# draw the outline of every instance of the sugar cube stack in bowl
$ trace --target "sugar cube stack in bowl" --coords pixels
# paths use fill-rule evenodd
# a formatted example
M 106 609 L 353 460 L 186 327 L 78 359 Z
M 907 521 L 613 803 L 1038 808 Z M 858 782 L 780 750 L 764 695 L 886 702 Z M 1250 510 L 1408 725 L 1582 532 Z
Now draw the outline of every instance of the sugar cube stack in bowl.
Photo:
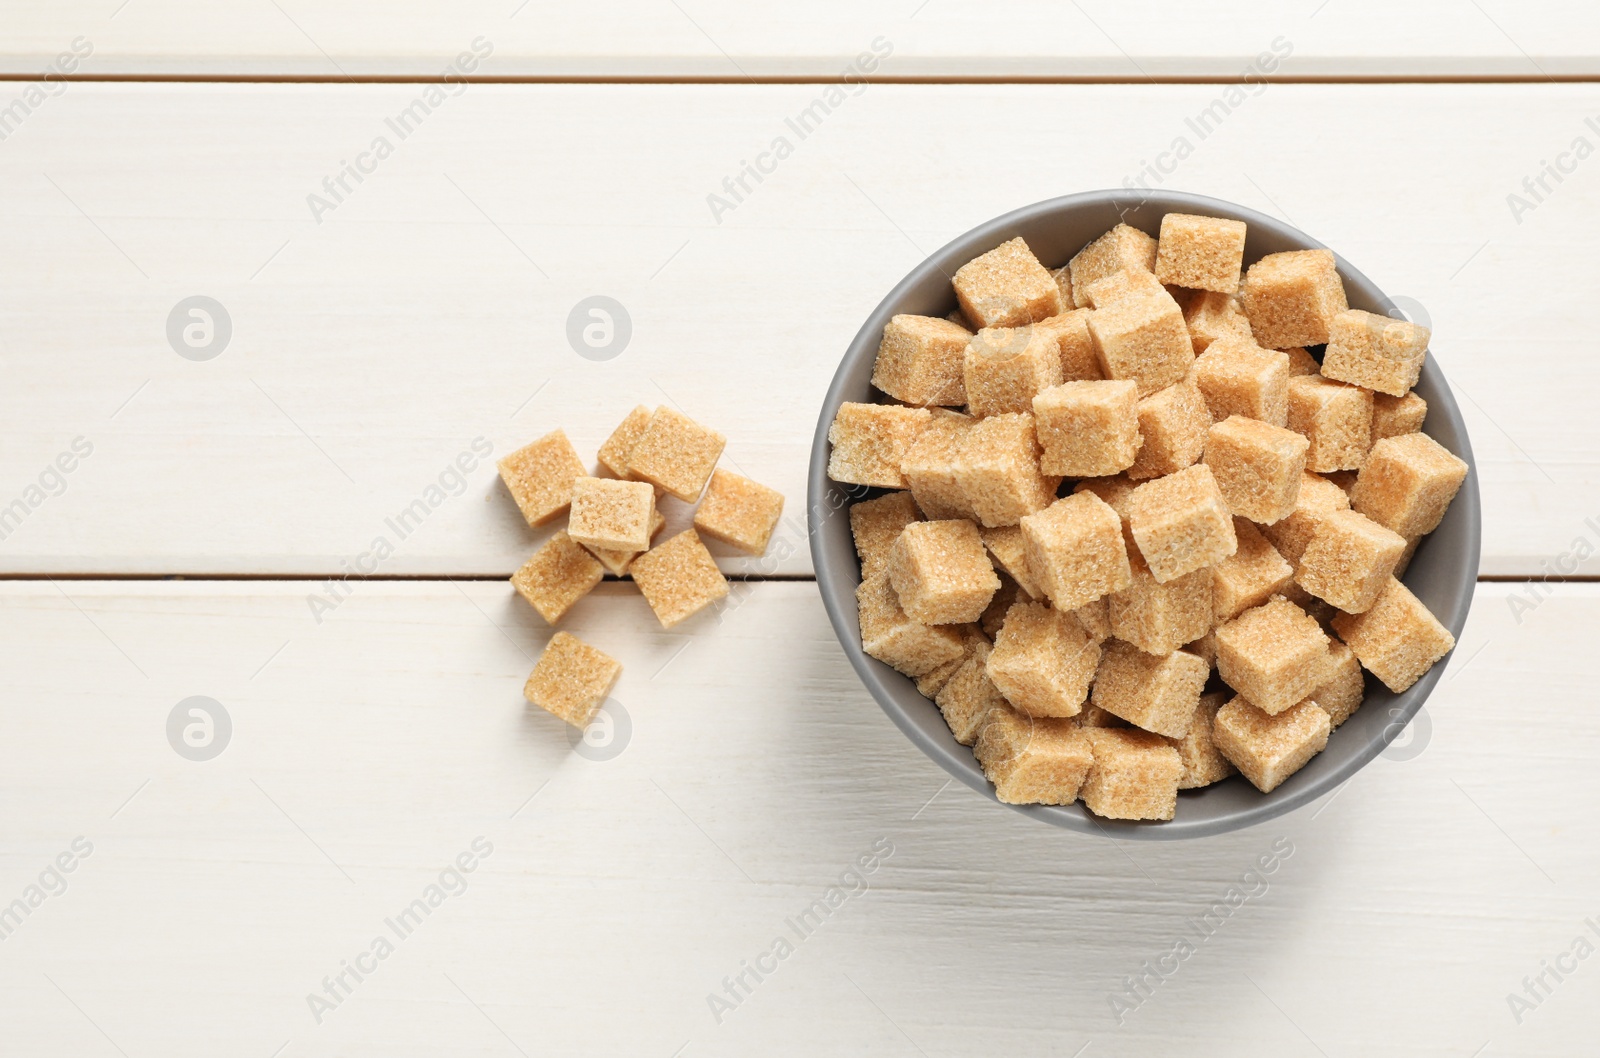
M 1315 796 L 1366 763 L 1421 703 L 1463 623 L 1477 564 L 1477 490 L 1460 415 L 1428 363 L 1429 329 L 1400 317 L 1364 277 L 1286 226 L 1231 205 L 1179 194 L 1138 201 L 1108 193 L 1044 202 L 957 239 L 906 279 L 865 325 L 830 392 L 813 457 L 811 515 L 819 583 L 842 642 L 884 708 L 926 751 L 971 785 L 1059 824 L 1164 837 L 1211 833 L 1267 818 Z M 1362 711 L 1394 714 L 1376 727 Z

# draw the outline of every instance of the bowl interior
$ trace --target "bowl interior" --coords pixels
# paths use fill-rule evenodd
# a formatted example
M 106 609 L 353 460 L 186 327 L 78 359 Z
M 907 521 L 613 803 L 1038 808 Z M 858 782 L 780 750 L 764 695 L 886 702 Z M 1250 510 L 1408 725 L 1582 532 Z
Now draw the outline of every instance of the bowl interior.
M 869 383 L 884 324 L 897 313 L 943 316 L 956 306 L 950 278 L 962 264 L 1008 239 L 1021 235 L 1045 265 L 1056 268 L 1119 221 L 1157 235 L 1163 214 L 1181 212 L 1232 218 L 1247 222 L 1246 265 L 1267 254 L 1322 245 L 1287 224 L 1247 208 L 1203 196 L 1174 192 L 1105 191 L 1077 194 L 1034 204 L 986 223 L 947 244 L 912 271 L 869 316 L 848 349 L 824 401 L 814 441 L 808 480 L 808 516 L 814 565 L 823 602 L 846 654 L 879 705 L 911 741 L 958 779 L 993 799 L 993 791 L 969 749 L 955 741 L 933 703 L 921 695 L 911 680 L 863 653 L 854 594 L 861 577 L 847 518 L 847 505 L 870 491 L 834 483 L 826 477 L 828 427 L 842 402 L 869 402 L 879 398 Z M 1268 820 L 1331 791 L 1389 745 L 1418 710 L 1447 667 L 1443 660 L 1403 694 L 1394 694 L 1368 674 L 1364 705 L 1331 736 L 1327 749 L 1270 794 L 1262 794 L 1239 776 L 1199 790 L 1180 792 L 1175 820 L 1156 824 L 1099 820 L 1078 804 L 1067 806 L 1006 806 L 1057 826 L 1121 838 L 1183 838 L 1221 833 Z M 1475 465 L 1461 413 L 1431 352 L 1415 390 L 1429 405 L 1424 431 L 1469 464 L 1469 474 L 1440 527 L 1420 544 L 1403 581 L 1459 639 L 1472 598 L 1480 551 L 1480 498 Z M 1350 306 L 1400 318 L 1403 313 L 1369 280 L 1340 256 L 1338 265 Z

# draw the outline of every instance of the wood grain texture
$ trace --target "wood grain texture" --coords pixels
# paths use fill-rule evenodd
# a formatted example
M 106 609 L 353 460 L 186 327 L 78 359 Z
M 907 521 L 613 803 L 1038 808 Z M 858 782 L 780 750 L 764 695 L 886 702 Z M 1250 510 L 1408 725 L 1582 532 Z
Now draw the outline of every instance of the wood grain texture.
M 51 5 L 10 4 L 0 71 L 33 74 L 79 35 L 95 44 L 85 71 L 98 74 L 317 77 L 380 76 L 436 77 L 469 41 L 480 36 L 494 44 L 493 60 L 481 74 L 505 77 L 838 77 L 875 38 L 892 42 L 894 55 L 880 73 L 914 77 L 1087 77 L 1143 80 L 1149 77 L 1239 77 L 1277 37 L 1294 46 L 1283 74 L 1330 77 L 1458 76 L 1467 77 L 1593 76 L 1600 72 L 1600 27 L 1591 8 L 1571 0 L 1525 4 L 1488 0 L 1467 4 L 1436 0 L 1396 6 L 1371 0 L 1300 0 L 1267 8 L 1237 0 L 1192 4 L 1166 2 L 1053 4 L 1032 0 L 985 5 L 913 0 L 755 7 L 719 0 L 667 4 L 622 0 L 574 8 L 515 0 L 466 0 L 448 5 L 342 0 L 317 4 L 144 0 L 128 5 L 76 0 Z
M 624 662 L 615 696 L 632 720 L 630 741 L 605 762 L 575 755 L 562 724 L 522 704 L 519 687 L 547 633 L 503 584 L 366 584 L 318 627 L 297 584 L 9 582 L 0 593 L 6 693 L 0 701 L 0 897 L 9 902 L 80 834 L 94 851 L 0 946 L 1 1026 L 9 1054 L 325 1055 L 686 1054 L 1238 1054 L 1574 1055 L 1588 1045 L 1600 976 L 1591 959 L 1516 1025 L 1505 999 L 1584 930 L 1600 880 L 1591 822 L 1600 736 L 1585 657 L 1600 625 L 1600 588 L 1566 584 L 1517 623 L 1506 600 L 1521 587 L 1486 583 L 1407 760 L 1380 758 L 1324 802 L 1268 826 L 1201 842 L 1120 846 L 1040 826 L 952 784 L 883 718 L 845 665 L 810 584 L 757 584 L 721 614 L 665 634 L 624 586 L 607 586 L 575 608 L 568 628 Z M 493 853 L 319 1025 L 305 1002 L 480 835 Z M 718 1025 L 706 1001 L 880 840 L 893 846 L 875 873 Z M 163 727 L 175 703 L 192 694 L 216 698 L 232 715 L 233 739 L 217 759 L 194 764 L 169 749 Z M 1196 950 L 1118 1025 L 1108 998 L 1183 937 Z M 1257 891 L 1203 939 L 1195 920 L 1236 886 Z M 1276 844 L 1287 853 L 1262 884 L 1240 878 Z
M 1584 249 L 1596 236 L 1600 186 L 1583 167 L 1514 219 L 1506 197 L 1590 128 L 1600 100 L 1587 86 L 1267 86 L 1200 141 L 1186 123 L 1218 96 L 1217 86 L 865 86 L 801 141 L 786 124 L 818 95 L 818 86 L 472 86 L 447 99 L 402 141 L 388 124 L 417 97 L 416 85 L 71 85 L 2 144 L 0 186 L 9 210 L 0 265 L 0 405 L 9 441 L 0 452 L 0 508 L 21 495 L 81 435 L 95 451 L 0 544 L 0 572 L 339 573 L 385 536 L 395 552 L 378 566 L 387 574 L 509 574 L 537 544 L 485 464 L 402 541 L 388 526 L 480 435 L 500 453 L 562 425 L 587 459 L 633 405 L 670 403 L 728 434 L 726 464 L 785 493 L 790 507 L 772 559 L 724 558 L 729 571 L 806 574 L 802 482 L 821 396 L 860 319 L 926 252 L 992 215 L 1060 193 L 1122 184 L 1182 136 L 1195 142 L 1165 183 L 1280 213 L 1340 251 L 1388 291 L 1420 300 L 1436 325 L 1434 349 L 1468 416 L 1485 489 L 1484 573 L 1600 572 L 1592 486 L 1600 472 L 1600 429 L 1588 407 L 1595 369 L 1586 323 L 1600 266 Z M 232 341 L 217 359 L 193 363 L 169 347 L 165 322 L 181 298 L 216 297 L 232 317 Z M 620 356 L 600 363 L 577 355 L 565 335 L 569 312 L 597 293 L 620 300 L 632 318 L 632 339 Z M 714 213 L 707 199 L 780 135 L 794 150 L 733 209 Z M 394 150 L 316 220 L 307 199 L 380 136 Z M 1558 560 L 1582 536 L 1592 553 L 1577 565 Z M 1004 152 L 974 152 L 968 130 L 979 129 Z

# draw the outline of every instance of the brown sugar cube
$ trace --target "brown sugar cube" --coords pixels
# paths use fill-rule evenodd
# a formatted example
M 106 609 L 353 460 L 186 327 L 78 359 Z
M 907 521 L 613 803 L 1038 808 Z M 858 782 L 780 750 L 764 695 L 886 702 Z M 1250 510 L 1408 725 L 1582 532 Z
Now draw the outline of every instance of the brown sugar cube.
M 1183 764 L 1178 752 L 1161 736 L 1135 729 L 1095 728 L 1083 730 L 1093 750 L 1093 764 L 1079 792 L 1085 806 L 1101 818 L 1137 820 L 1171 820 L 1175 815 L 1178 784 L 1183 774 Z
M 1375 675 L 1393 692 L 1401 694 L 1455 647 L 1454 637 L 1415 595 L 1400 582 L 1392 578 L 1374 605 L 1362 614 L 1337 614 L 1331 623 L 1339 636 L 1346 642 L 1364 667 Z
M 1184 315 L 1195 353 L 1202 354 L 1217 340 L 1228 338 L 1254 342 L 1248 318 L 1240 307 L 1236 298 L 1227 294 L 1208 292 L 1200 292 L 1185 305 Z
M 974 623 L 958 627 L 963 645 L 963 654 L 918 677 L 914 681 L 920 694 L 929 699 L 935 699 L 965 661 L 972 657 L 980 644 L 985 652 L 990 648 L 990 641 Z
M 598 560 L 563 531 L 558 531 L 542 546 L 510 577 L 510 582 L 520 595 L 529 602 L 546 622 L 553 625 L 580 599 L 600 583 L 604 576 L 604 568 Z
M 1026 562 L 1026 547 L 1020 526 L 1000 526 L 980 529 L 980 535 L 995 564 L 1015 581 L 1017 585 L 1031 600 L 1043 600 L 1044 593 L 1032 576 Z
M 1092 493 L 1110 506 L 1123 518 L 1127 518 L 1127 501 L 1139 483 L 1131 480 L 1123 474 L 1104 478 L 1086 479 L 1078 482 L 1074 485 L 1073 494 L 1087 492 Z
M 1268 713 L 1277 714 L 1305 698 L 1327 678 L 1329 662 L 1329 639 L 1315 619 L 1280 596 L 1217 627 L 1217 668 L 1223 680 L 1252 703 Z
M 1157 582 L 1165 583 L 1196 570 L 1212 566 L 1235 552 L 1237 545 L 1232 516 L 1209 466 L 1198 464 L 1175 473 L 1140 484 L 1127 499 L 1128 525 L 1138 548 Z
M 628 455 L 629 476 L 651 482 L 684 502 L 694 502 L 707 482 L 726 443 L 723 435 L 700 424 L 669 407 L 661 406 L 654 411 L 644 432 Z
M 1112 636 L 1109 605 L 1109 597 L 1104 597 L 1072 611 L 1092 638 L 1101 643 Z
M 1152 273 L 1141 268 L 1121 270 L 1099 279 L 1089 285 L 1087 295 L 1091 308 L 1098 309 L 1131 297 L 1144 297 L 1167 294 L 1166 289 Z
M 1164 476 L 1193 465 L 1203 453 L 1207 432 L 1213 421 L 1206 403 L 1199 391 L 1188 379 L 1167 387 L 1139 401 L 1137 406 L 1138 426 L 1141 442 L 1136 459 L 1127 472 L 1127 477 L 1135 481 Z
M 1125 224 L 1120 224 L 1085 246 L 1068 264 L 1076 307 L 1082 308 L 1090 306 L 1087 293 L 1089 285 L 1098 280 L 1128 269 L 1135 269 L 1154 273 L 1157 251 L 1157 241 L 1145 232 Z
M 1331 676 L 1313 691 L 1310 699 L 1329 716 L 1332 729 L 1337 729 L 1361 706 L 1364 695 L 1364 679 L 1358 659 L 1348 645 L 1336 638 L 1330 638 Z
M 1330 730 L 1329 716 L 1309 700 L 1274 714 L 1267 714 L 1242 697 L 1235 697 L 1218 711 L 1213 724 L 1213 740 L 1220 753 L 1263 793 L 1272 791 L 1326 747 Z
M 1412 537 L 1407 539 L 1407 545 L 1396 565 L 1393 576 L 1398 579 L 1403 577 L 1421 541 L 1422 537 Z
M 1215 619 L 1219 622 L 1230 620 L 1246 610 L 1262 605 L 1274 595 L 1282 592 L 1292 583 L 1295 571 L 1254 524 L 1245 519 L 1235 517 L 1234 527 L 1238 545 L 1236 552 L 1213 567 L 1211 571 Z
M 974 421 L 961 437 L 954 474 L 955 483 L 971 516 L 987 527 L 1017 524 L 1022 518 L 1048 506 L 1054 500 L 1061 481 L 1060 476 L 1041 473 L 1035 423 L 1032 414 L 1001 414 Z
M 944 519 L 973 516 L 972 510 L 956 479 L 962 439 L 976 420 L 958 413 L 936 410 L 906 450 L 899 465 L 905 485 L 909 488 L 919 509 L 930 519 Z
M 988 641 L 980 641 L 967 657 L 962 660 L 954 673 L 938 692 L 935 702 L 957 742 L 970 746 L 975 742 L 989 713 L 1006 706 L 1005 700 L 987 675 L 986 664 L 990 651 Z
M 960 630 L 954 626 L 925 625 L 909 617 L 901 607 L 887 574 L 864 579 L 857 589 L 858 613 L 864 651 L 870 656 L 913 678 L 921 676 L 965 655 L 965 644 Z
M 1360 468 L 1371 445 L 1371 426 L 1373 415 L 1373 396 L 1371 391 L 1314 375 L 1291 378 L 1288 387 L 1288 412 L 1287 427 L 1308 438 L 1307 469 L 1322 473 Z
M 891 488 L 905 488 L 909 485 L 902 465 L 915 440 L 932 417 L 928 409 L 846 402 L 841 405 L 829 429 L 830 455 L 827 474 L 835 482 Z M 698 494 L 697 490 L 687 498 L 691 503 Z
M 523 694 L 528 701 L 580 730 L 587 726 L 621 672 L 621 665 L 608 655 L 565 632 L 556 632 L 541 653 L 525 684 Z
M 1100 647 L 1071 613 L 1054 610 L 1041 604 L 1019 602 L 1010 607 L 985 666 L 988 676 L 1013 707 L 1038 717 L 1065 717 L 1077 714 L 1086 698 L 1100 658 Z
M 1082 728 L 1120 728 L 1127 729 L 1133 726 L 1121 718 L 1090 703 L 1086 703 L 1078 716 L 1072 719 Z
M 1288 388 L 1290 377 L 1288 358 L 1285 354 L 1262 348 L 1249 339 L 1225 337 L 1212 342 L 1204 353 L 1195 359 L 1189 375 L 1205 399 L 1212 416 L 1217 422 L 1237 414 L 1280 427 L 1286 425 Z
M 939 405 L 959 406 L 966 403 L 963 375 L 963 362 L 966 346 L 973 336 L 964 327 L 939 318 L 903 314 L 894 316 L 885 327 L 875 363 L 872 384 L 891 397 L 916 406 Z
M 1044 473 L 1075 477 L 1100 477 L 1114 474 L 1133 465 L 1140 446 L 1137 386 L 1131 381 L 1072 381 L 1045 389 L 1033 398 L 1032 407 L 1037 435 L 1043 450 L 1039 465 Z
M 1262 526 L 1261 531 L 1286 561 L 1293 565 L 1298 564 L 1314 533 L 1316 524 L 1322 515 L 1333 510 L 1349 509 L 1350 501 L 1346 493 L 1330 480 L 1314 473 L 1307 472 L 1302 476 L 1294 508 L 1288 515 L 1273 524 Z
M 1374 444 L 1360 472 L 1350 497 L 1351 507 L 1405 537 L 1421 536 L 1436 530 L 1469 471 L 1468 465 L 1426 434 L 1412 433 L 1385 439 Z
M 996 570 L 1002 586 L 996 592 L 978 623 L 983 633 L 992 640 L 1000 631 L 1006 614 L 1014 603 L 1032 601 L 1026 592 L 1020 589 L 1016 581 L 1002 570 Z
M 694 530 L 689 528 L 636 557 L 630 568 L 630 574 L 663 627 L 671 628 L 729 593 L 728 583 Z
M 589 474 L 564 432 L 559 429 L 505 456 L 497 464 L 500 475 L 529 526 L 542 525 L 566 511 L 570 505 L 573 481 Z
M 921 519 L 912 494 L 900 490 L 851 505 L 849 515 L 853 539 L 860 562 L 863 580 L 887 571 L 887 564 L 890 548 L 906 526 Z
M 1161 283 L 1231 295 L 1239 288 L 1247 225 L 1241 221 L 1169 212 L 1162 218 L 1154 273 Z
M 1101 373 L 1106 379 L 1131 379 L 1138 384 L 1141 397 L 1184 379 L 1194 359 L 1193 347 L 1180 310 L 1172 297 L 1164 295 L 1130 298 L 1115 302 L 1094 312 L 1087 322 Z
M 1122 534 L 1122 522 L 1115 510 L 1090 491 L 1057 500 L 1041 512 L 1023 518 L 1020 523 L 1024 539 L 1029 571 L 1054 606 L 1063 611 L 1071 611 L 1131 584 L 1131 571 Z
M 1218 486 L 1230 509 L 1236 514 L 1262 524 L 1272 524 L 1293 511 L 1304 471 L 1309 443 L 1305 437 L 1290 430 L 1234 415 L 1209 429 L 1203 460 L 1213 473 Z
M 1179 790 L 1205 787 L 1235 774 L 1236 770 L 1216 748 L 1213 737 L 1213 727 L 1216 714 L 1227 699 L 1227 695 L 1219 691 L 1201 695 L 1187 734 L 1170 742 L 1179 754 L 1184 769 L 1178 784 Z
M 1165 655 L 1207 634 L 1214 625 L 1212 570 L 1200 569 L 1162 583 L 1156 581 L 1142 557 L 1136 553 L 1129 556 L 1132 573 L 1131 585 L 1108 596 L 1108 616 L 1112 635 L 1151 655 Z
M 1061 298 L 1063 308 L 1070 311 L 1075 305 L 1071 283 L 1071 273 L 1070 266 L 1063 266 L 1050 271 L 1056 282 Z
M 1087 322 L 1091 312 L 1086 309 L 1075 309 L 1034 324 L 1033 330 L 1056 342 L 1060 355 L 1062 381 L 1096 380 L 1103 378 Z
M 1217 648 L 1214 630 L 1206 635 L 1184 646 L 1183 650 L 1196 656 L 1206 662 L 1208 670 L 1216 668 Z
M 600 548 L 584 545 L 586 549 L 599 561 L 608 573 L 619 577 L 625 574 L 630 567 L 633 559 L 645 549 L 633 550 L 616 550 Z M 658 507 L 652 509 L 652 520 L 649 527 L 649 536 L 652 540 L 666 522 Z
M 1414 392 L 1410 392 L 1398 397 L 1380 393 L 1373 394 L 1373 405 L 1370 431 L 1373 442 L 1420 431 L 1427 413 L 1427 402 Z
M 1065 309 L 1056 280 L 1039 262 L 1021 237 L 1010 240 L 965 264 L 953 276 L 953 285 L 964 315 L 982 327 L 1016 327 L 1057 315 Z
M 1334 318 L 1347 308 L 1346 296 L 1333 253 L 1325 248 L 1269 254 L 1251 265 L 1240 288 L 1240 300 L 1250 320 L 1255 340 L 1270 350 L 1327 343 Z
M 1416 383 L 1425 360 L 1431 333 L 1426 327 L 1360 310 L 1346 310 L 1333 318 L 1321 369 L 1325 376 L 1396 397 L 1404 396 Z
M 925 624 L 964 624 L 978 621 L 1000 584 L 976 527 L 966 520 L 914 522 L 907 526 L 891 549 L 888 566 L 889 578 L 907 615 Z
M 1345 493 L 1347 497 L 1351 494 L 1358 476 L 1357 471 L 1335 471 L 1325 474 L 1326 479 Z
M 1199 658 L 1182 650 L 1158 656 L 1150 654 L 1128 643 L 1113 638 L 1105 646 L 1092 689 L 1092 703 L 1144 730 L 1180 740 L 1188 733 L 1205 683 L 1209 675 L 1209 667 Z
M 705 495 L 695 513 L 693 525 L 702 534 L 754 555 L 763 555 L 781 515 L 784 501 L 781 493 L 732 472 L 716 469 L 713 474 Z
M 586 547 L 625 551 L 642 551 L 648 547 L 655 504 L 654 489 L 646 482 L 586 477 L 574 480 L 568 534 L 571 538 Z
M 652 413 L 649 407 L 641 405 L 634 408 L 600 448 L 597 457 L 599 465 L 618 479 L 629 479 L 628 456 L 648 426 Z
M 1320 374 L 1321 364 L 1303 347 L 1295 346 L 1281 351 L 1289 358 L 1290 377 Z
M 994 785 L 997 799 L 1006 804 L 1072 804 L 1093 761 L 1090 744 L 1083 732 L 1071 721 L 1033 718 L 1003 707 L 988 713 L 974 748 L 985 774 Z
M 1061 362 L 1059 341 L 1051 334 L 1032 328 L 996 328 L 981 330 L 971 338 L 964 352 L 963 368 L 964 390 L 969 411 L 976 416 L 1030 412 L 1034 395 L 1061 382 Z
M 1329 512 L 1321 518 L 1302 557 L 1295 576 L 1296 582 L 1313 595 L 1348 613 L 1362 613 L 1372 606 L 1386 586 L 1406 546 L 1404 538 L 1354 510 Z

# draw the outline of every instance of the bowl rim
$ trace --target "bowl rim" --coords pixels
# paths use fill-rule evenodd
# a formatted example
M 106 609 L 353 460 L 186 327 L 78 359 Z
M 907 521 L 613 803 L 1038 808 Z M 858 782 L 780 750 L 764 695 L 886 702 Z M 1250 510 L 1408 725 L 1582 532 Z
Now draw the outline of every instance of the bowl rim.
M 842 570 L 824 553 L 828 534 L 849 533 L 846 503 L 830 503 L 830 493 L 860 491 L 848 503 L 866 495 L 869 489 L 832 483 L 826 473 L 830 447 L 826 435 L 838 408 L 859 386 L 848 377 L 861 358 L 875 355 L 883 325 L 910 293 L 938 272 L 947 277 L 961 264 L 1053 215 L 1092 207 L 1124 219 L 1129 210 L 1155 204 L 1161 212 L 1187 212 L 1237 219 L 1305 248 L 1328 248 L 1289 223 L 1228 201 L 1183 191 L 1122 189 L 1079 192 L 1031 203 L 975 226 L 924 258 L 879 302 L 853 338 L 829 386 L 818 416 L 807 479 L 807 526 L 816 581 L 833 630 L 860 679 L 881 708 L 909 740 L 956 779 L 1001 805 L 968 748 L 956 752 L 927 733 L 892 694 L 887 681 L 911 681 L 865 653 L 855 629 L 855 592 L 860 568 L 853 560 Z M 1210 836 L 1257 825 L 1308 804 L 1342 785 L 1398 737 L 1439 682 L 1452 655 L 1445 655 L 1389 708 L 1391 722 L 1366 740 L 1335 767 L 1307 782 L 1289 783 L 1226 815 L 1184 821 L 1181 803 L 1175 820 L 1140 822 L 1100 819 L 1081 806 L 1004 805 L 1013 810 L 1067 830 L 1113 838 L 1172 840 Z M 1430 349 L 1422 373 L 1436 382 L 1437 396 L 1430 401 L 1424 433 L 1444 420 L 1455 444 L 1449 446 L 1470 468 L 1447 517 L 1465 518 L 1462 562 L 1453 581 L 1458 594 L 1450 613 L 1435 614 L 1459 642 L 1474 595 L 1481 552 L 1481 502 L 1476 464 L 1461 412 Z M 1394 317 L 1404 318 L 1388 295 L 1334 250 L 1340 276 Z

